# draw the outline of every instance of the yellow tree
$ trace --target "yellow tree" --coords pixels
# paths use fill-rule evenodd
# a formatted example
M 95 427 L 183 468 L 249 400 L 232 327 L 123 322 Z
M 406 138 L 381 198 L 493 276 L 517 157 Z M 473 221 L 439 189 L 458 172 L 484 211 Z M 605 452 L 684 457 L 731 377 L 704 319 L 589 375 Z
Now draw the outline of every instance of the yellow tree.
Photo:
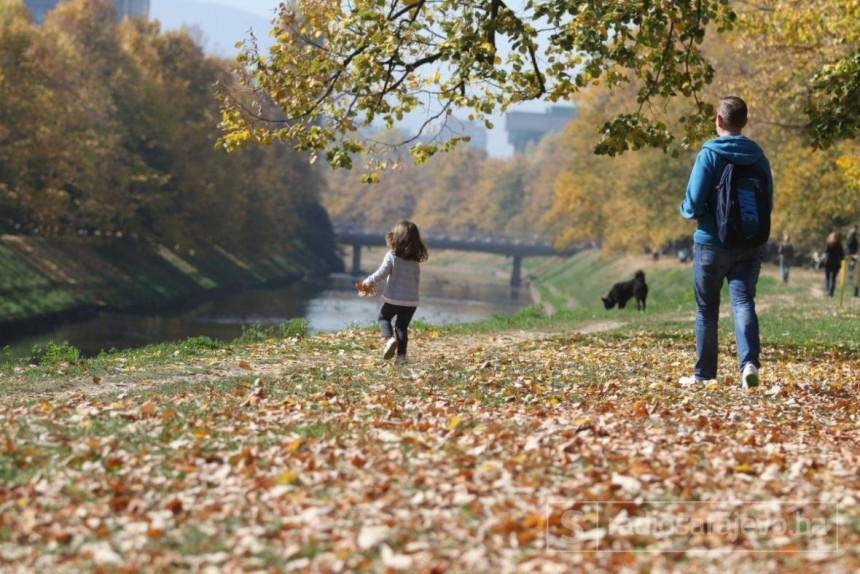
M 565 133 L 565 141 L 569 154 L 564 170 L 555 183 L 555 201 L 545 217 L 561 248 L 577 243 L 596 241 L 607 251 L 639 252 L 643 249 L 664 246 L 668 241 L 682 237 L 692 230 L 680 222 L 678 206 L 683 196 L 692 159 L 689 153 L 666 154 L 659 150 L 646 149 L 614 158 L 594 155 L 591 151 L 600 136 L 592 128 L 595 118 L 602 117 L 610 110 L 626 105 L 637 96 L 633 89 L 611 92 L 596 87 L 577 99 L 578 119 L 569 125 Z M 671 116 L 671 108 L 660 113 Z
M 855 139 L 860 112 L 860 0 L 811 0 L 804 2 L 788 0 L 761 0 L 756 2 L 737 2 L 738 27 L 730 38 L 733 46 L 742 56 L 742 65 L 726 66 L 726 74 L 719 80 L 745 94 L 764 128 L 761 133 L 772 162 L 775 178 L 775 228 L 792 234 L 797 242 L 806 247 L 820 243 L 826 234 L 856 220 L 860 214 L 860 194 L 858 190 L 856 166 L 860 152 Z
M 68 58 L 69 52 L 60 48 L 56 39 L 32 23 L 28 12 L 21 2 L 0 3 L 0 97 L 0 209 L 3 218 L 0 228 L 12 232 L 56 233 L 59 222 L 75 210 L 74 201 L 66 184 L 88 165 L 85 149 L 77 146 L 84 143 L 75 137 L 76 131 L 70 128 L 78 122 L 77 109 L 78 100 L 69 92 L 68 85 L 72 80 Z
M 426 227 L 442 229 L 462 229 L 476 226 L 476 222 L 470 217 L 468 206 L 472 200 L 475 188 L 481 178 L 481 165 L 486 153 L 473 148 L 463 147 L 455 153 L 439 155 L 434 160 L 431 171 L 431 185 L 419 199 L 415 207 L 414 218 Z
M 388 229 L 398 220 L 412 218 L 419 199 L 432 185 L 432 170 L 420 170 L 410 164 L 400 164 L 374 185 L 363 185 L 360 174 L 344 170 L 328 170 L 325 176 L 327 185 L 323 195 L 324 205 L 336 222 L 367 226 L 378 229 Z M 383 132 L 373 138 L 380 141 L 396 141 L 404 137 L 401 133 Z M 358 155 L 354 161 L 361 161 Z
M 555 235 L 557 246 L 563 248 L 582 242 L 601 241 L 611 221 L 607 216 L 606 204 L 614 202 L 612 197 L 617 191 L 621 183 L 617 164 L 629 161 L 628 156 L 614 159 L 595 155 L 591 151 L 595 140 L 588 126 L 586 109 L 581 106 L 581 118 L 570 123 L 566 129 L 564 142 L 570 151 L 569 161 L 555 183 L 554 204 L 545 217 L 549 230 Z
M 555 194 L 554 184 L 556 179 L 563 170 L 571 153 L 564 143 L 564 136 L 562 132 L 548 134 L 542 138 L 532 153 L 524 155 L 521 165 L 523 172 L 522 182 L 523 188 L 523 196 L 519 212 L 513 216 L 506 226 L 507 231 L 517 233 L 537 233 L 542 234 L 546 233 L 543 217 L 552 207 Z
M 805 132 L 814 147 L 827 147 L 831 142 L 855 137 L 860 119 L 860 0 L 757 0 L 735 2 L 739 22 L 728 39 L 743 59 L 744 66 L 735 77 L 721 77 L 720 82 L 744 88 L 752 106 L 774 127 Z

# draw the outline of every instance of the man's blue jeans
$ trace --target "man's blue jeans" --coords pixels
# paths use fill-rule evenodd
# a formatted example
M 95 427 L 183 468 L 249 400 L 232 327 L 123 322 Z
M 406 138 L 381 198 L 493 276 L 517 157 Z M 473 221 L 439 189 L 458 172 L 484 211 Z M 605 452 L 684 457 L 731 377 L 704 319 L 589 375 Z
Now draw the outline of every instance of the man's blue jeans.
M 748 248 L 729 248 L 695 244 L 693 279 L 697 310 L 695 331 L 696 335 L 697 359 L 694 374 L 698 380 L 716 379 L 718 359 L 718 329 L 720 294 L 724 279 L 728 280 L 730 298 L 734 316 L 739 369 L 750 363 L 759 368 L 760 343 L 759 326 L 754 300 L 761 266 L 764 247 Z

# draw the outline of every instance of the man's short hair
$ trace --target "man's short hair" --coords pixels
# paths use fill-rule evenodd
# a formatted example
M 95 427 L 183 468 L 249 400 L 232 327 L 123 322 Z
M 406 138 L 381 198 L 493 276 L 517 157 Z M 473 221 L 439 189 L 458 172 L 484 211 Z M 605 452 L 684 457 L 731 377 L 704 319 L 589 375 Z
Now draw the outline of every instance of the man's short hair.
M 744 128 L 747 123 L 747 115 L 748 113 L 747 106 L 744 100 L 738 97 L 730 96 L 721 99 L 719 103 L 718 114 L 723 120 L 723 123 L 726 128 L 732 130 L 738 130 Z

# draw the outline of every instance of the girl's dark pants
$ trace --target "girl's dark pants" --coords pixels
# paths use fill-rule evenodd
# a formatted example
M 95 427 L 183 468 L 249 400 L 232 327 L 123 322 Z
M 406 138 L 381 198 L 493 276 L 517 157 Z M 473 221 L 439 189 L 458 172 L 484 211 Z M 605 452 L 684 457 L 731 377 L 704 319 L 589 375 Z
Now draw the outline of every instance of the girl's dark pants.
M 392 319 L 396 317 L 394 329 L 397 335 L 398 346 L 397 351 L 398 355 L 405 355 L 407 350 L 408 338 L 408 326 L 412 319 L 417 307 L 401 306 L 388 303 L 384 303 L 381 309 L 377 320 L 383 335 L 387 340 L 393 336 L 392 329 Z

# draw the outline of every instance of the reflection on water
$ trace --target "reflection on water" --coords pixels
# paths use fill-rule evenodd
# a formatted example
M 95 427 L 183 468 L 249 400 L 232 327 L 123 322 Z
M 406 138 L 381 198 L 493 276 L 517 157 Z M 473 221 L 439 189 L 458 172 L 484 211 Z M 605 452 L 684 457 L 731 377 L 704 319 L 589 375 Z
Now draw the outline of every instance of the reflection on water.
M 190 309 L 153 316 L 117 314 L 103 314 L 89 321 L 62 326 L 49 332 L 12 341 L 2 358 L 27 356 L 34 345 L 66 341 L 87 356 L 97 355 L 101 350 L 128 348 L 204 335 L 222 341 L 229 341 L 240 335 L 243 327 L 257 323 L 264 325 L 277 325 L 294 318 L 307 318 L 311 332 L 339 331 L 352 325 L 373 325 L 381 303 L 379 298 L 360 298 L 355 294 L 353 278 L 335 275 L 323 282 L 304 281 L 284 288 L 250 289 L 210 300 Z M 477 321 L 499 314 L 508 315 L 531 303 L 528 291 L 517 292 L 515 298 L 508 288 L 500 285 L 437 281 L 424 279 L 421 288 L 421 302 L 415 317 L 436 325 Z

